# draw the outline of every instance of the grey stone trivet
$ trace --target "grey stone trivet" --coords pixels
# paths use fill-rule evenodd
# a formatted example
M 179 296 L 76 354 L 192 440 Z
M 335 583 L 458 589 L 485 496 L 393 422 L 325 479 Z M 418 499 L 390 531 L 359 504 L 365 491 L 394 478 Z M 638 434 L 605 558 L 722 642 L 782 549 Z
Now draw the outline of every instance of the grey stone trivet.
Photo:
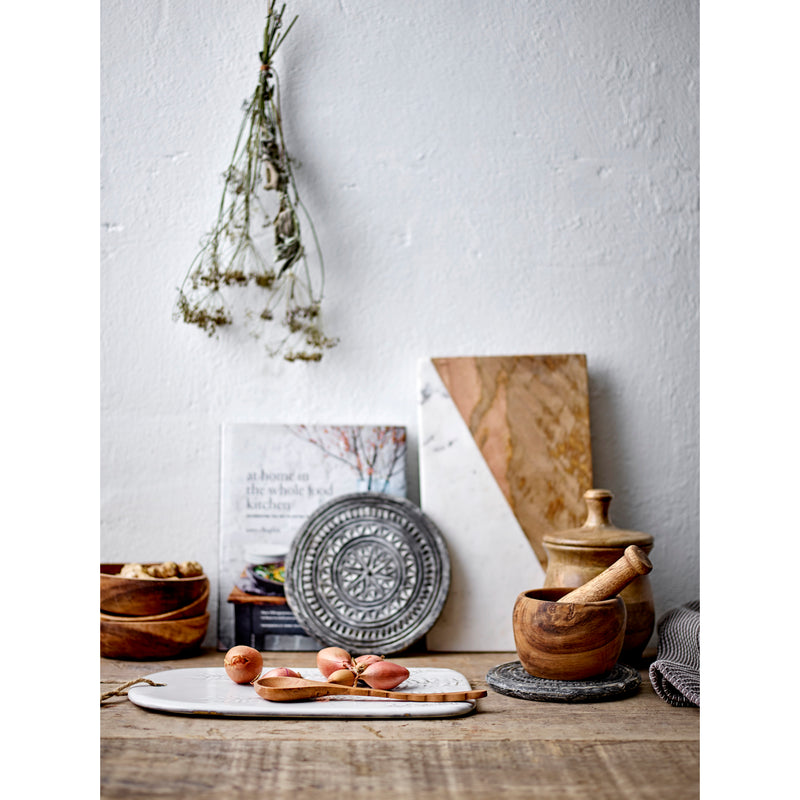
M 450 562 L 444 539 L 434 524 L 411 501 L 376 493 L 357 493 L 339 497 L 319 508 L 308 518 L 294 539 L 287 557 L 285 590 L 288 604 L 301 625 L 309 634 L 325 644 L 343 647 L 354 655 L 368 654 L 387 655 L 405 650 L 424 636 L 436 621 L 443 607 L 450 586 Z
M 535 677 L 526 672 L 519 661 L 512 661 L 494 667 L 487 673 L 486 680 L 491 689 L 501 694 L 526 700 L 573 703 L 586 702 L 594 702 L 617 699 L 631 695 L 638 690 L 641 684 L 641 679 L 638 671 L 632 667 L 619 663 L 611 670 L 603 675 L 576 681 L 560 681 Z

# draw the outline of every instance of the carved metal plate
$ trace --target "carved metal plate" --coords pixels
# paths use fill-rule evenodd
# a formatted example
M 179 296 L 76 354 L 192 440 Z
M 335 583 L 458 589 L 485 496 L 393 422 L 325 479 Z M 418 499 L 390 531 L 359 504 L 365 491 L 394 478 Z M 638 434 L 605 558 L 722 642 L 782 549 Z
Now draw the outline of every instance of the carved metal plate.
M 592 702 L 624 698 L 638 691 L 641 684 L 641 678 L 637 669 L 618 662 L 608 673 L 591 678 L 569 681 L 539 678 L 531 675 L 524 669 L 520 661 L 512 661 L 494 667 L 487 673 L 486 682 L 495 691 L 501 694 L 526 700 L 573 703 Z
M 419 508 L 407 500 L 376 493 L 358 493 L 339 497 L 317 509 L 306 521 L 294 539 L 287 557 L 285 590 L 289 606 L 304 629 L 326 645 L 343 647 L 354 655 L 370 653 L 386 655 L 406 649 L 425 635 L 441 613 L 450 586 L 450 566 L 448 553 L 441 533 Z

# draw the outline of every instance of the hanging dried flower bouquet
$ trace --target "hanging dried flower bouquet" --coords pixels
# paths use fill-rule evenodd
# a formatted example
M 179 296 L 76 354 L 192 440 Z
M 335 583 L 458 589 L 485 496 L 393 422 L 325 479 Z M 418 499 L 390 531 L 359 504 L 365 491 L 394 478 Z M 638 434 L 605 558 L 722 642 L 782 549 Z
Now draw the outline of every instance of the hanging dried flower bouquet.
M 314 225 L 299 197 L 292 171 L 292 160 L 286 150 L 282 127 L 278 77 L 272 61 L 278 48 L 289 33 L 297 17 L 282 31 L 285 4 L 277 11 L 273 0 L 269 0 L 258 85 L 246 106 L 230 165 L 224 174 L 224 185 L 216 224 L 204 240 L 179 290 L 175 318 L 197 326 L 212 337 L 220 326 L 233 324 L 233 309 L 225 295 L 238 288 L 253 307 L 243 312 L 255 336 L 277 330 L 266 347 L 271 356 L 282 354 L 286 360 L 320 361 L 324 351 L 337 343 L 322 332 L 320 314 L 324 283 L 324 264 Z M 312 280 L 312 265 L 301 236 L 301 211 L 313 238 L 317 281 Z M 273 239 L 273 257 L 265 256 L 263 238 Z

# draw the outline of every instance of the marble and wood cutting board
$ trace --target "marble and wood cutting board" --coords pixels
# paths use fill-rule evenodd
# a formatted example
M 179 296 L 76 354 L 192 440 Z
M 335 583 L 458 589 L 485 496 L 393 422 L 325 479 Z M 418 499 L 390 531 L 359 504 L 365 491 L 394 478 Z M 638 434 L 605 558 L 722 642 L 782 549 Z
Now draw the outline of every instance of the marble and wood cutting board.
M 128 691 L 128 699 L 136 705 L 153 711 L 194 716 L 207 715 L 218 717 L 261 718 L 354 719 L 440 718 L 464 716 L 477 708 L 477 700 L 438 702 L 402 701 L 368 697 L 332 696 L 297 702 L 275 702 L 262 699 L 250 684 L 234 684 L 221 667 L 197 667 L 161 671 L 145 676 L 156 685 L 134 685 Z M 456 670 L 442 668 L 410 667 L 408 679 L 397 689 L 414 693 L 453 692 L 469 691 L 471 687 L 465 676 Z M 321 681 L 323 677 L 318 669 L 291 667 L 306 679 Z
M 581 525 L 586 515 L 583 493 L 592 487 L 592 473 L 587 362 L 584 354 L 434 358 L 419 362 L 420 469 L 421 506 L 442 531 L 450 551 L 453 572 L 450 593 L 439 621 L 428 635 L 428 646 L 435 650 L 514 650 L 511 616 L 514 601 L 520 592 L 543 585 L 547 556 L 542 541 L 547 534 Z

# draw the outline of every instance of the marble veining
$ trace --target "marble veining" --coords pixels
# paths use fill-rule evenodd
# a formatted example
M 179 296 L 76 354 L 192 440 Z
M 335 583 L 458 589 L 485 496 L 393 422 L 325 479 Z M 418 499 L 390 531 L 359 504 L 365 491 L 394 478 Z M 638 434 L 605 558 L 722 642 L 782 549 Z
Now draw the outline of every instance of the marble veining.
M 459 652 L 474 650 L 515 650 L 511 614 L 517 594 L 543 584 L 544 570 L 479 450 L 465 422 L 459 414 L 431 360 L 424 359 L 419 362 L 418 378 L 420 389 L 419 420 L 421 434 L 420 467 L 421 508 L 436 524 L 446 541 L 452 569 L 450 590 L 440 617 L 427 636 L 428 649 Z
M 468 427 L 492 474 L 543 566 L 548 562 L 541 539 L 549 533 L 579 526 L 585 515 L 582 494 L 592 486 L 592 473 L 587 365 L 585 356 L 580 354 L 563 355 L 433 358 L 433 363 L 449 395 Z

